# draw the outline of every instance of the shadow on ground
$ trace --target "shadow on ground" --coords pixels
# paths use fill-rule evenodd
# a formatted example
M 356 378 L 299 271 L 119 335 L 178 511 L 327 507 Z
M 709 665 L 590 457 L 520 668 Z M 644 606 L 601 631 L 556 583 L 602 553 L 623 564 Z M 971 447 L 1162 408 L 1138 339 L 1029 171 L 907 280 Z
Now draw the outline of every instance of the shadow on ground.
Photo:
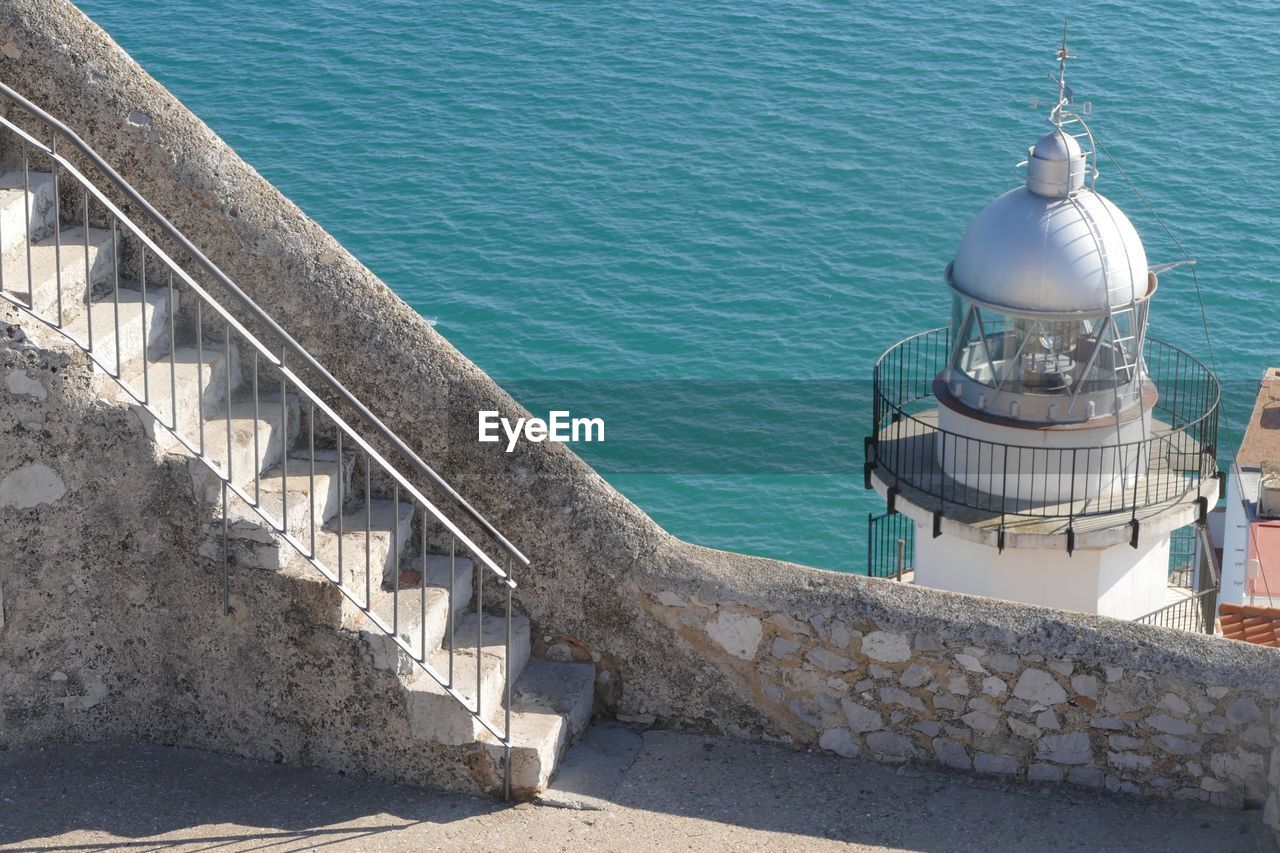
M 1073 788 L 1006 783 L 986 778 L 854 761 L 779 747 L 660 731 L 641 734 L 602 723 L 591 731 L 541 805 L 510 806 L 483 798 L 418 790 L 366 779 L 154 745 L 85 745 L 0 755 L 0 845 L 9 850 L 81 850 L 100 849 L 235 850 L 366 849 L 593 850 L 690 849 L 997 851 L 1078 850 L 1247 851 L 1274 850 L 1256 812 L 1227 811 L 1190 803 L 1154 801 Z

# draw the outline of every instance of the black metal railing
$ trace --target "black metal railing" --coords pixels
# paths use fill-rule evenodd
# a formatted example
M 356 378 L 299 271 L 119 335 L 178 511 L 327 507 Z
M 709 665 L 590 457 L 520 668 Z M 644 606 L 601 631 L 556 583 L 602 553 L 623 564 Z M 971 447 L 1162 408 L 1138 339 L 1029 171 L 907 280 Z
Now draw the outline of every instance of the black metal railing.
M 1192 557 L 1187 567 L 1189 595 L 1134 620 L 1139 623 L 1198 633 L 1211 634 L 1215 632 L 1220 576 L 1216 553 L 1204 524 L 1191 525 Z M 1186 527 L 1174 533 L 1184 539 Z
M 1199 361 L 1176 347 L 1148 338 L 1143 349 L 1147 376 L 1157 392 L 1151 432 L 1141 440 L 1067 449 L 1001 443 L 940 430 L 933 415 L 940 403 L 934 395 L 934 380 L 946 366 L 951 348 L 948 330 L 942 327 L 905 339 L 884 354 L 874 368 L 872 433 L 867 443 L 868 468 L 890 487 L 931 497 L 939 508 L 952 505 L 1004 515 L 1067 518 L 1125 512 L 1197 495 L 1207 479 L 1217 478 L 1217 413 L 1221 387 L 1212 373 Z M 966 472 L 954 477 L 943 472 Z
M 902 573 L 913 570 L 914 562 L 915 524 L 910 518 L 900 513 L 868 514 L 868 529 L 867 574 L 871 577 L 900 579 Z

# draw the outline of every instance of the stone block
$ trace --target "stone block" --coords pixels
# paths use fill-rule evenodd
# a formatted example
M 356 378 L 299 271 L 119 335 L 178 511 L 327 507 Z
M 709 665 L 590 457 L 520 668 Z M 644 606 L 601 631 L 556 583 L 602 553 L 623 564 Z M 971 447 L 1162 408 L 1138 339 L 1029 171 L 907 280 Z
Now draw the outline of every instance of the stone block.
M 974 730 L 988 734 L 994 734 L 1002 729 L 999 719 L 989 714 L 979 711 L 972 711 L 960 717 L 964 722 Z
M 1181 716 L 1189 714 L 1191 710 L 1191 705 L 1179 696 L 1171 692 L 1166 692 L 1156 707 L 1161 710 L 1167 711 L 1172 714 Z
M 790 633 L 808 636 L 811 634 L 811 629 L 805 624 L 784 613 L 775 613 L 765 618 L 765 622 L 769 623 Z
M 999 672 L 1009 675 L 1017 672 L 1020 666 L 1020 662 L 1017 656 L 1007 653 L 992 653 L 987 662 L 989 666 Z
M 1065 775 L 1064 768 L 1053 765 L 1036 763 L 1029 766 L 1027 772 L 1027 778 L 1031 781 L 1056 782 L 1061 781 Z
M 726 610 L 721 610 L 715 619 L 707 622 L 705 628 L 707 635 L 732 656 L 745 660 L 755 659 L 763 634 L 763 625 L 759 618 L 749 614 Z
M 954 657 L 959 665 L 968 671 L 986 675 L 987 671 L 976 656 L 968 653 L 957 653 Z
M 1069 732 L 1044 736 L 1036 743 L 1035 752 L 1038 759 L 1059 764 L 1089 764 L 1093 758 L 1091 740 L 1086 732 Z
M 1147 682 L 1136 679 L 1129 679 L 1108 686 L 1101 701 L 1102 707 L 1108 712 L 1114 715 L 1121 715 L 1141 710 L 1147 707 L 1150 701 L 1150 688 Z
M 1226 732 L 1228 728 L 1228 723 L 1226 717 L 1219 715 L 1214 715 L 1205 719 L 1201 726 L 1201 732 L 1208 734 L 1222 734 Z
M 911 659 L 911 649 L 910 638 L 905 635 L 883 631 L 874 631 L 863 637 L 861 647 L 862 654 L 874 660 L 884 662 L 903 662 Z
M 1152 714 L 1145 719 L 1146 724 L 1152 728 L 1164 733 L 1174 735 L 1187 735 L 1196 732 L 1197 728 L 1194 724 L 1162 714 Z
M 1124 731 L 1126 728 L 1125 722 L 1116 717 L 1110 716 L 1098 716 L 1092 718 L 1090 722 L 1091 727 L 1110 730 L 1120 731 Z
M 1053 671 L 1064 677 L 1070 677 L 1074 669 L 1074 663 L 1067 660 L 1051 660 L 1046 663 Z
M 901 685 L 908 688 L 918 688 L 933 678 L 933 671 L 928 667 L 918 663 L 913 663 L 908 667 L 899 680 Z
M 1078 694 L 1085 697 L 1093 699 L 1097 699 L 1098 693 L 1098 686 L 1096 677 L 1082 673 L 1071 676 L 1071 684 L 1074 691 Z
M 959 712 L 966 710 L 966 703 L 961 699 L 953 696 L 943 695 L 937 695 L 933 697 L 933 705 L 938 708 Z
M 801 642 L 793 639 L 789 640 L 781 637 L 775 637 L 771 645 L 771 652 L 772 656 L 778 659 L 783 659 L 798 651 L 801 646 Z
M 1014 717 L 1008 717 L 1006 721 L 1011 731 L 1018 736 L 1030 740 L 1036 740 L 1041 736 L 1042 732 L 1038 727 Z
M 1133 750 L 1143 748 L 1146 744 L 1145 740 L 1138 738 L 1118 734 L 1109 736 L 1108 740 L 1108 744 L 1112 749 L 1119 750 Z
M 795 716 L 810 726 L 816 729 L 822 729 L 822 720 L 810 710 L 801 698 L 794 698 L 787 706 Z
M 1036 725 L 1040 728 L 1046 730 L 1057 730 L 1061 728 L 1061 724 L 1057 715 L 1052 709 L 1046 709 L 1038 714 L 1036 718 Z
M 880 698 L 882 702 L 899 706 L 918 711 L 925 711 L 924 702 L 918 697 L 901 689 L 894 687 L 885 687 L 880 689 Z
M 1255 703 L 1248 698 L 1242 697 L 1232 702 L 1226 709 L 1226 717 L 1233 724 L 1244 724 L 1254 722 L 1259 719 L 1260 713 Z
M 833 728 L 823 732 L 819 739 L 819 747 L 828 750 L 845 757 L 854 757 L 860 752 L 859 747 L 849 730 L 842 728 Z
M 1021 675 L 1016 682 L 1013 693 L 1017 697 L 1030 702 L 1050 706 L 1066 701 L 1067 695 L 1063 688 L 1051 674 L 1043 670 L 1028 668 Z
M 1171 734 L 1159 734 L 1151 738 L 1152 743 L 1164 751 L 1177 755 L 1193 755 L 1198 753 L 1201 748 L 1199 744 Z
M 1153 764 L 1153 759 L 1149 756 L 1138 753 L 1128 752 L 1108 752 L 1108 758 L 1113 767 L 1126 770 L 1150 770 Z
M 982 773 L 1006 775 L 1016 774 L 1020 768 L 1018 761 L 1013 757 L 1006 755 L 984 754 L 976 755 L 974 762 L 974 769 Z
M 852 730 L 858 732 L 868 732 L 882 729 L 884 725 L 882 715 L 875 710 L 846 698 L 841 701 L 841 706 Z
M 805 659 L 818 668 L 828 672 L 843 672 L 852 670 L 856 668 L 856 663 L 822 646 L 817 646 L 806 652 Z
M 938 737 L 933 739 L 932 743 L 933 751 L 940 762 L 946 766 L 956 769 L 965 770 L 971 770 L 973 766 L 972 762 L 964 745 L 950 739 Z

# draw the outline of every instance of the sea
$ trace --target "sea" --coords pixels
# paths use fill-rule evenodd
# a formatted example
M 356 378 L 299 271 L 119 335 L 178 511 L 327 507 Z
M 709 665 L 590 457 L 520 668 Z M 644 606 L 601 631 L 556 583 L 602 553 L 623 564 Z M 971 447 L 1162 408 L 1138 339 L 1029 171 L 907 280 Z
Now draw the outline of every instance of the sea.
M 1071 52 L 1066 82 L 1114 161 L 1100 157 L 1098 188 L 1131 216 L 1154 264 L 1192 256 L 1198 264 L 1165 274 L 1152 309 L 1152 334 L 1216 366 L 1226 387 L 1225 425 L 1238 435 L 1265 366 L 1280 363 L 1280 5 L 1264 2 L 1057 3 L 770 0 L 765 2 L 617 2 L 338 0 L 79 0 L 78 5 L 242 156 L 537 415 L 560 409 L 605 420 L 605 440 L 573 448 L 671 533 L 703 545 L 851 572 L 866 570 L 868 517 L 884 506 L 862 483 L 863 439 L 870 427 L 871 370 L 880 353 L 904 337 L 945 324 L 950 303 L 942 275 L 968 222 L 989 201 L 1020 181 L 1013 168 L 1045 128 L 1065 18 Z

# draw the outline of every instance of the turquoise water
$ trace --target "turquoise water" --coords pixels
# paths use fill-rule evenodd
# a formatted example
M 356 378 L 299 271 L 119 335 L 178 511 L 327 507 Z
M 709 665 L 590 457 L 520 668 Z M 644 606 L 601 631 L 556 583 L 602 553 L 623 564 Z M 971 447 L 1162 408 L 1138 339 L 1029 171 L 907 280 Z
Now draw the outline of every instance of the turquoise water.
M 1021 3 L 786 2 L 510 3 L 299 0 L 262 4 L 209 0 L 84 0 L 79 5 L 264 175 L 333 234 L 465 353 L 537 411 L 575 394 L 655 401 L 609 419 L 608 453 L 582 446 L 612 482 L 671 531 L 695 542 L 850 571 L 865 566 L 866 514 L 881 507 L 859 475 L 869 373 L 876 355 L 899 338 L 946 322 L 943 270 L 969 218 L 1016 180 L 1011 168 L 1042 131 L 1051 71 L 1063 10 L 1038 12 Z M 1274 83 L 1280 60 L 1280 14 L 1273 3 L 1172 2 L 1141 14 L 1114 2 L 1071 3 L 1076 97 L 1093 101 L 1092 127 L 1195 257 L 1234 420 L 1243 420 L 1263 366 L 1275 362 L 1277 273 L 1280 263 L 1280 117 Z M 1192 278 L 1184 272 L 1165 276 L 1153 313 L 1154 333 L 1204 358 L 1206 349 Z M 1098 186 L 1135 220 L 1153 263 L 1178 259 L 1177 250 L 1106 160 Z M 707 425 L 676 400 L 725 407 L 726 423 Z M 803 434 L 800 451 L 740 451 L 771 447 Z M 760 395 L 773 395 L 758 419 L 751 414 Z

